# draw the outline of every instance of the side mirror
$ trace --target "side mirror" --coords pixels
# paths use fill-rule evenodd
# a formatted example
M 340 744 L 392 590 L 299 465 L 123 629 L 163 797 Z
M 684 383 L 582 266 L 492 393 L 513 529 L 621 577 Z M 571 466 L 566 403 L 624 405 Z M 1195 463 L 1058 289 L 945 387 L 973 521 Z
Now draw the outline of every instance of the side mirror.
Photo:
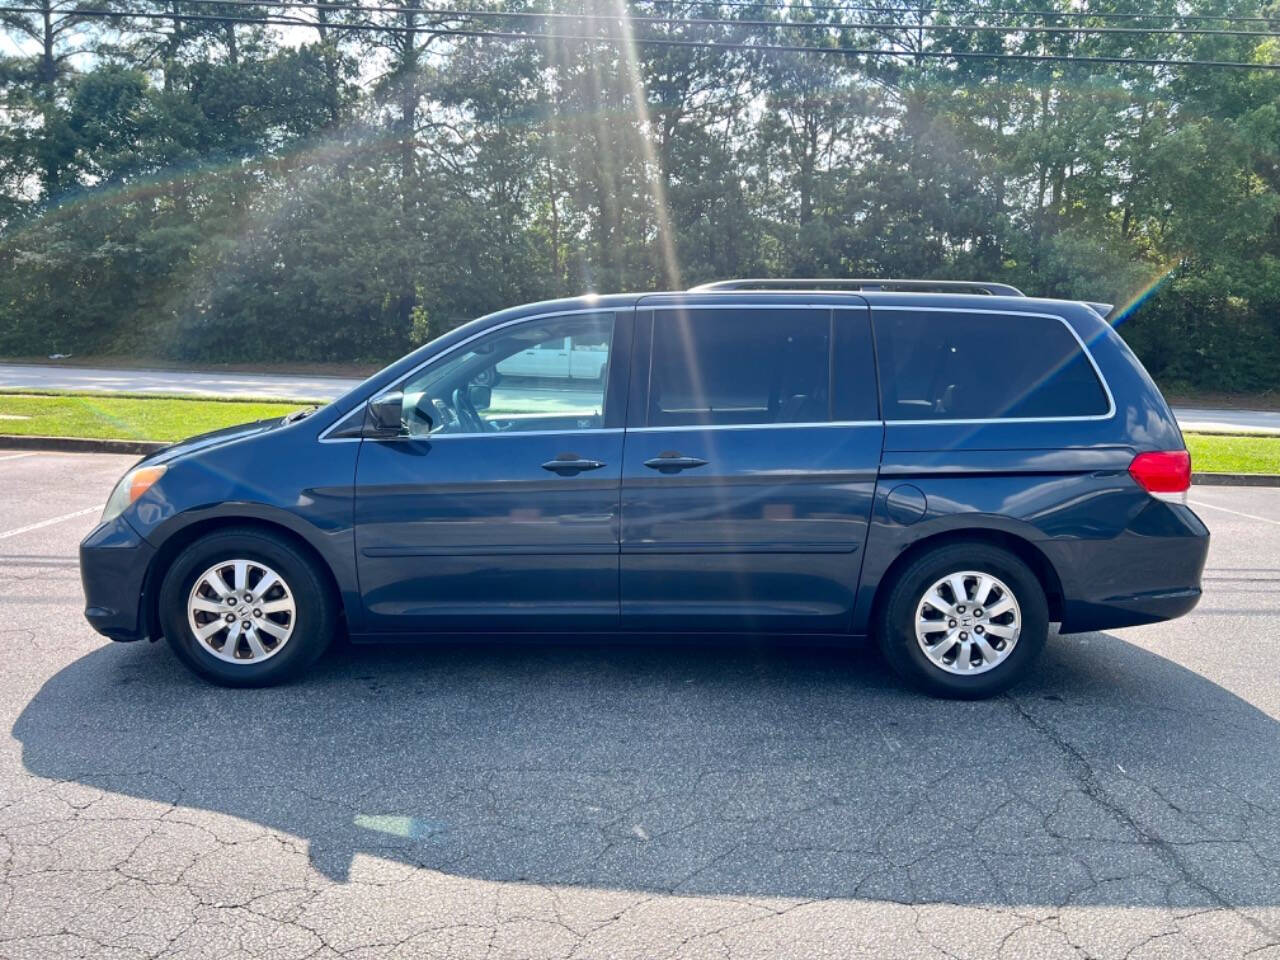
M 379 436 L 399 436 L 404 432 L 403 413 L 404 398 L 400 391 L 392 391 L 380 395 L 370 400 L 367 405 L 366 428 L 366 435 Z
M 473 407 L 477 410 L 486 410 L 491 406 L 492 389 L 489 385 L 477 384 L 471 384 L 468 388 L 468 397 Z

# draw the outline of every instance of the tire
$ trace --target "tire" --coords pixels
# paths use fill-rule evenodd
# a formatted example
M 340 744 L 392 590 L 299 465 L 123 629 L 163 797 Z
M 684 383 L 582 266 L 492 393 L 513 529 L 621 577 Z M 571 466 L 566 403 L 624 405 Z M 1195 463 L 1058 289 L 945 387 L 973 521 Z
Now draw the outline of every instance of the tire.
M 159 617 L 162 631 L 177 656 L 198 675 L 214 683 L 234 687 L 264 687 L 296 678 L 315 662 L 330 644 L 337 629 L 337 605 L 325 578 L 312 560 L 285 539 L 256 529 L 235 528 L 203 536 L 183 550 L 167 571 L 159 594 Z
M 1043 649 L 1048 635 L 1048 609 L 1044 589 L 1031 569 L 1013 553 L 983 542 L 947 544 L 914 560 L 896 576 L 878 612 L 875 628 L 878 644 L 894 671 L 916 687 L 933 696 L 960 699 L 980 699 L 1001 693 L 1024 677 Z M 954 574 L 965 593 L 964 603 L 957 599 Z M 975 610 L 974 599 L 988 607 Z M 937 603 L 930 605 L 925 596 L 933 595 Z M 918 635 L 917 620 L 923 624 Z

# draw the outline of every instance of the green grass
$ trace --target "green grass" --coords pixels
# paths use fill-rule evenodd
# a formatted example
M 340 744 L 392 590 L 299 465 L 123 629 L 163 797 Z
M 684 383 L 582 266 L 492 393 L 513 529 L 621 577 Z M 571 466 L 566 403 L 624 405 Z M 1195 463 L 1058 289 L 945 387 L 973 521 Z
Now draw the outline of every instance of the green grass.
M 172 441 L 235 424 L 281 416 L 300 407 L 298 403 L 112 396 L 0 394 L 0 434 L 166 441 Z
M 1280 436 L 1233 436 L 1187 433 L 1185 439 L 1192 456 L 1193 471 L 1198 472 L 1253 474 L 1280 474 Z

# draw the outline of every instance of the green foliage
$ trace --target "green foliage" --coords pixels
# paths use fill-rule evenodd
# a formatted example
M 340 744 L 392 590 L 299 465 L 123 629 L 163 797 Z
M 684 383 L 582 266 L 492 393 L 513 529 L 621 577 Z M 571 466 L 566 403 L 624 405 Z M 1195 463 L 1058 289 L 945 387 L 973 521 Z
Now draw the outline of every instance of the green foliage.
M 659 289 L 737 275 L 969 277 L 1014 282 L 1029 293 L 1127 304 L 1159 279 L 1158 289 L 1126 313 L 1119 327 L 1156 377 L 1167 384 L 1242 392 L 1280 387 L 1280 76 L 1253 72 L 1022 62 L 871 59 L 571 41 L 530 43 L 337 30 L 318 21 L 309 38 L 215 20 L 143 23 L 85 20 L 86 0 L 6 19 L 22 53 L 0 61 L 0 354 L 127 352 L 142 358 L 219 362 L 384 361 L 479 314 L 521 302 L 582 292 Z M 953 49 L 1101 56 L 1275 60 L 1279 48 L 1266 37 L 956 33 L 933 37 Z M 636 14 L 742 21 L 713 27 L 634 25 L 671 38 L 858 46 L 919 41 L 913 31 L 770 32 L 767 9 L 631 0 Z M 414 15 L 354 4 L 340 12 L 345 21 L 400 27 Z M 1196 0 L 1186 13 L 1257 15 L 1222 0 Z M 788 18 L 831 24 L 840 14 L 791 7 Z M 935 14 L 935 23 L 982 23 L 979 13 Z M 573 0 L 597 15 L 616 9 Z
M 419 346 L 428 342 L 434 337 L 428 309 L 423 303 L 424 295 L 421 286 L 416 289 L 418 302 L 413 306 L 410 312 L 410 341 L 415 346 Z

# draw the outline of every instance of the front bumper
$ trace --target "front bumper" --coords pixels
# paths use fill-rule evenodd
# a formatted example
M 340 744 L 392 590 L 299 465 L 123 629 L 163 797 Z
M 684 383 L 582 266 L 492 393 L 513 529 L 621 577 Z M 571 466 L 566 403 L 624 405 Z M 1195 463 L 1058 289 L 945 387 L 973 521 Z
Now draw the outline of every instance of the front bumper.
M 1201 597 L 1201 577 L 1209 546 L 1209 531 L 1189 507 L 1152 500 L 1117 538 L 1104 540 L 1060 540 L 1041 543 L 1063 580 L 1064 601 L 1061 633 L 1074 633 L 1148 624 L 1175 618 L 1192 611 Z
M 150 563 L 156 551 L 120 517 L 96 527 L 80 544 L 80 570 L 85 599 L 85 617 L 94 630 L 115 641 L 135 641 L 148 637 L 144 600 L 144 588 Z

